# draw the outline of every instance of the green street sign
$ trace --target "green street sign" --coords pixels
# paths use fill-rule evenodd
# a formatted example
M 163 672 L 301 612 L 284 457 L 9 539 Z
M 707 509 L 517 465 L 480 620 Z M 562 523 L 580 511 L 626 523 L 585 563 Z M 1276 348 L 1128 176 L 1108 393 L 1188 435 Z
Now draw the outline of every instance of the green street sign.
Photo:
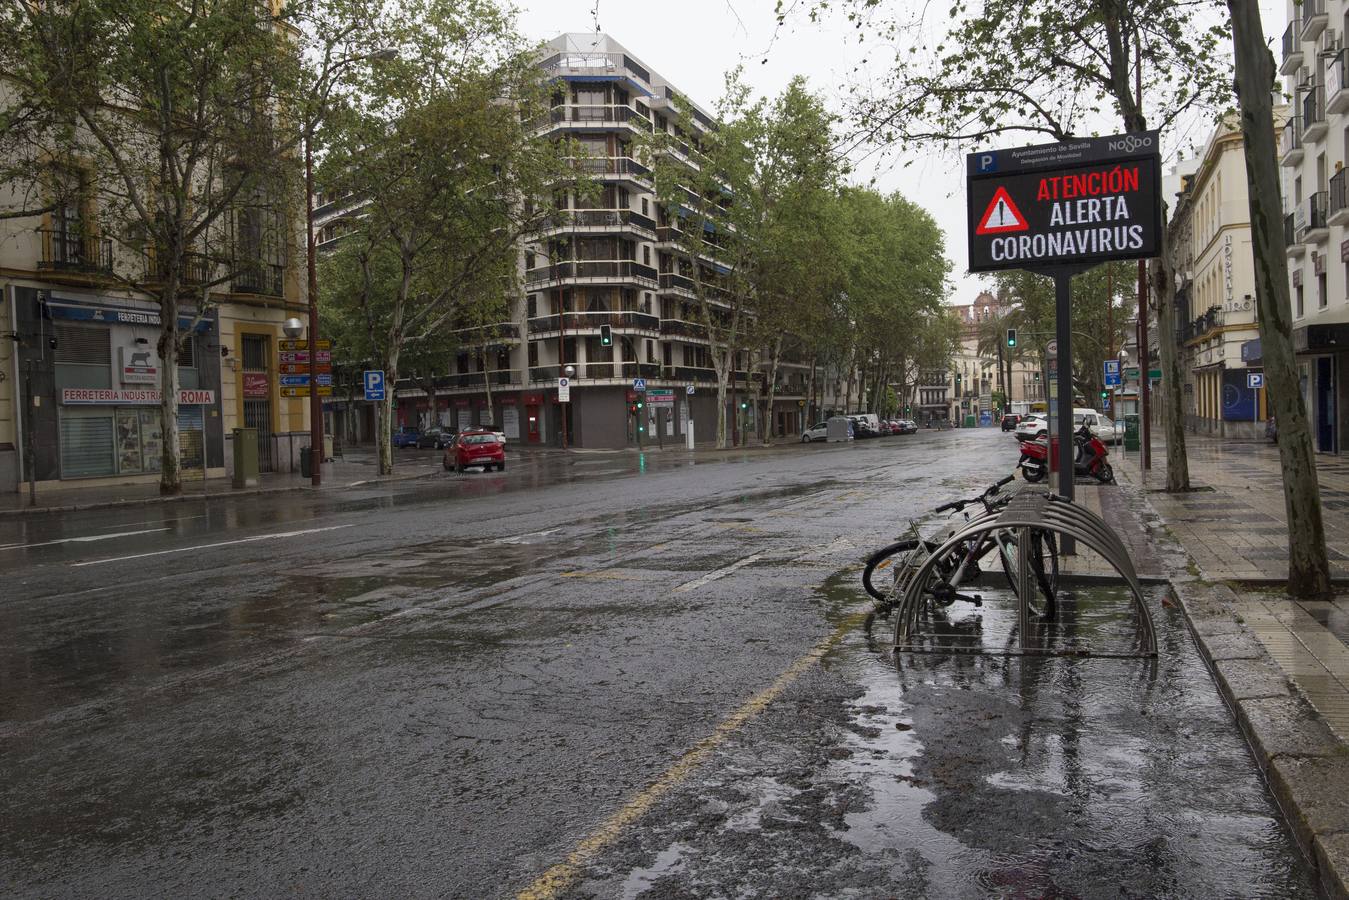
M 1149 378 L 1154 380 L 1161 379 L 1162 375 L 1162 371 L 1159 369 L 1150 369 L 1148 375 Z

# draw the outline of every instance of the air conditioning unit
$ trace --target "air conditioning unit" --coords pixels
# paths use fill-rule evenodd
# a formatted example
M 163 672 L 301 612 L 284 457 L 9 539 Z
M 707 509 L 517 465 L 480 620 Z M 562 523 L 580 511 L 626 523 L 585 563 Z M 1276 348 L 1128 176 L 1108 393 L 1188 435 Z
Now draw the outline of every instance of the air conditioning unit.
M 1342 48 L 1343 44 L 1342 36 L 1336 33 L 1335 29 L 1328 28 L 1317 38 L 1317 47 L 1318 55 L 1325 57 L 1335 57 Z

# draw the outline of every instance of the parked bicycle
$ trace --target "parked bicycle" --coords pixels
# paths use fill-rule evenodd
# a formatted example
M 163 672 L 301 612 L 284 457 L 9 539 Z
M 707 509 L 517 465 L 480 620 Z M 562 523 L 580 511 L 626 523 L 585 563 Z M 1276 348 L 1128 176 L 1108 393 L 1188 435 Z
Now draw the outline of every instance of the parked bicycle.
M 980 562 L 995 553 L 1012 593 L 1017 596 L 1017 529 L 1001 529 L 971 538 L 949 551 L 930 571 L 922 591 L 931 607 L 940 609 L 948 607 L 958 600 L 982 606 L 982 595 L 967 592 L 967 586 L 978 582 L 985 573 Z M 864 588 L 877 601 L 865 619 L 865 627 L 869 629 L 877 616 L 886 617 L 899 603 L 911 581 L 927 561 L 955 531 L 951 528 L 943 534 L 925 539 L 919 534 L 917 522 L 911 521 L 907 536 L 876 551 L 867 558 L 862 577 Z M 1058 550 L 1054 532 L 1031 528 L 1028 559 L 1038 590 L 1028 601 L 1032 612 L 1044 620 L 1052 620 L 1055 614 L 1058 571 Z M 981 506 L 983 511 L 991 513 L 1005 507 L 1013 495 L 1002 492 L 1002 488 L 1014 480 L 1014 476 L 1008 476 L 974 497 L 956 500 L 937 507 L 934 512 L 960 511 L 969 520 L 968 507 Z M 892 582 L 883 591 L 874 584 L 873 575 L 883 571 L 891 574 Z M 1050 494 L 1052 500 L 1063 500 Z

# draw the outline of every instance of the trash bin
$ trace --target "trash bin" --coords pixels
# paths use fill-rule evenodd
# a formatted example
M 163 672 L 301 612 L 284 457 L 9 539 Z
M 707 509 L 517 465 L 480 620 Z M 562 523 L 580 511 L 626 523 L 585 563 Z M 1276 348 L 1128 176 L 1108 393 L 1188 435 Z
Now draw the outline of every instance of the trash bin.
M 313 473 L 313 465 L 311 448 L 305 447 L 300 449 L 300 471 L 303 478 L 311 478 Z
M 1124 445 L 1124 450 L 1132 452 L 1137 452 L 1140 447 L 1140 433 L 1139 416 L 1136 414 L 1129 414 L 1124 417 L 1125 426 Z
M 235 428 L 232 433 L 233 437 L 232 455 L 233 459 L 233 474 L 232 483 L 234 488 L 239 489 L 258 486 L 258 453 L 257 430 L 253 428 Z

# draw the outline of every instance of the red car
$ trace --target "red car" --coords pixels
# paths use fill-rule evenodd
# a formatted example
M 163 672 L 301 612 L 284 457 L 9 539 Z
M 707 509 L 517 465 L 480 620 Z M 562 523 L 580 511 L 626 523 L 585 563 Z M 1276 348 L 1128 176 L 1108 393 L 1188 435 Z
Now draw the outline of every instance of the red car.
M 504 444 L 495 432 L 483 430 L 472 430 L 459 433 L 445 450 L 442 463 L 446 471 L 453 469 L 458 472 L 463 472 L 467 466 L 483 466 L 484 470 L 488 470 L 495 466 L 500 472 L 505 470 L 505 459 Z

